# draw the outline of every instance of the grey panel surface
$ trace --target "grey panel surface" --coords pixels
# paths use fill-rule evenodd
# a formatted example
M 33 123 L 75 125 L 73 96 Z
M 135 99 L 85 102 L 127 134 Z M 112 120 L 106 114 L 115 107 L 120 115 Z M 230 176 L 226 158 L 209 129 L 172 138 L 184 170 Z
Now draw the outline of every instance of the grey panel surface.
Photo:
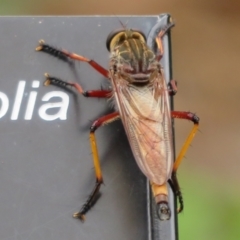
M 133 157 L 120 120 L 98 130 L 96 134 L 105 184 L 101 189 L 102 194 L 97 203 L 88 213 L 84 224 L 77 220 L 72 218 L 72 214 L 80 209 L 94 185 L 95 178 L 89 141 L 89 127 L 92 121 L 103 115 L 112 111 L 106 100 L 94 99 L 87 99 L 74 93 L 65 91 L 54 86 L 42 87 L 45 72 L 63 79 L 80 82 L 86 90 L 101 88 L 101 84 L 108 83 L 105 79 L 85 63 L 76 63 L 73 67 L 44 53 L 39 53 L 34 51 L 39 39 L 44 39 L 47 43 L 73 51 L 93 59 L 107 68 L 109 54 L 105 46 L 106 37 L 111 31 L 121 26 L 117 17 L 3 17 L 0 20 L 0 105 L 0 128 L 1 132 L 0 145 L 1 152 L 0 169 L 0 240 L 23 240 L 32 239 L 36 240 L 91 239 L 122 239 L 149 239 L 149 226 L 147 204 L 147 186 L 145 178 L 138 168 Z M 148 17 L 119 17 L 123 23 L 128 22 L 127 27 L 140 29 L 147 35 L 158 20 L 157 16 Z M 58 95 L 69 98 L 69 106 L 66 98 L 61 105 L 67 107 L 66 119 L 45 120 L 59 112 L 59 108 L 48 109 L 45 113 L 44 107 L 51 108 L 47 103 L 63 101 Z M 48 100 L 44 102 L 45 97 L 57 95 Z M 172 226 L 170 221 L 164 224 Z

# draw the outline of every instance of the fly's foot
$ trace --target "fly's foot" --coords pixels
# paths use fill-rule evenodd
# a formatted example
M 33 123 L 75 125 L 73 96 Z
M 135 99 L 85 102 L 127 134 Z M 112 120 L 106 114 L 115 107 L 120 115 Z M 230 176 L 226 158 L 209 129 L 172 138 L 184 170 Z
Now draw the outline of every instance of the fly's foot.
M 157 212 L 158 218 L 162 221 L 169 220 L 171 216 L 171 212 L 169 207 L 167 203 L 165 202 L 161 202 L 157 204 Z
M 73 217 L 78 219 L 82 221 L 83 223 L 85 220 L 86 219 L 84 214 L 80 212 L 77 212 L 73 214 Z
M 38 51 L 42 51 L 43 47 L 45 43 L 45 41 L 41 39 L 40 41 L 39 39 L 39 46 L 37 46 L 35 50 Z
M 48 73 L 45 73 L 44 75 L 46 79 L 45 80 L 43 84 L 45 86 L 49 86 L 51 83 L 50 77 Z

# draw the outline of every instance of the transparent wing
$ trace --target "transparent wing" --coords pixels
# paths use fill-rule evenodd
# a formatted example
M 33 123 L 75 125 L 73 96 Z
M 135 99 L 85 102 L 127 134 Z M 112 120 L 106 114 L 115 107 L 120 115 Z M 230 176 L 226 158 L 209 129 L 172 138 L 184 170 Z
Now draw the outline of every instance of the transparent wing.
M 164 183 L 168 180 L 172 170 L 173 159 L 171 121 L 171 115 L 168 94 L 168 89 L 161 73 L 154 78 L 153 84 L 145 86 L 137 86 L 129 84 L 123 79 L 113 79 L 114 90 L 117 104 L 130 145 L 137 163 L 142 171 L 148 178 L 151 181 L 160 185 Z

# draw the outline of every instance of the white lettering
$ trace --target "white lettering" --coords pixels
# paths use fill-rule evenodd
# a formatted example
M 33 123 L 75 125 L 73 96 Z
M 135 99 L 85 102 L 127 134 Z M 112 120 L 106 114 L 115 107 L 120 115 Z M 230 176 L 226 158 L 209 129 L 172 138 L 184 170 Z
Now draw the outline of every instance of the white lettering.
M 0 113 L 0 118 L 2 118 L 6 113 L 8 109 L 9 105 L 9 100 L 6 94 L 5 94 L 1 92 L 0 93 L 1 106 Z
M 52 98 L 54 97 L 58 97 L 62 99 L 62 101 L 60 102 L 47 103 L 42 105 L 39 109 L 38 113 L 41 118 L 47 121 L 51 121 L 55 120 L 59 118 L 61 120 L 66 120 L 67 118 L 67 111 L 69 103 L 69 97 L 66 93 L 59 91 L 53 91 L 48 93 L 43 96 L 42 101 L 48 101 Z M 48 109 L 52 109 L 53 108 L 59 108 L 59 111 L 55 114 L 51 115 L 46 112 Z
M 36 100 L 37 94 L 37 92 L 35 91 L 31 91 L 29 97 L 27 106 L 25 114 L 25 120 L 31 120 L 32 118 L 33 113 Z
M 14 101 L 11 102 L 6 94 L 0 91 L 0 119 L 4 117 L 8 111 L 9 108 L 12 108 L 10 119 L 13 120 L 18 120 L 20 112 L 25 110 L 24 120 L 31 120 L 33 116 L 36 112 L 35 109 L 38 95 L 38 91 L 25 92 L 26 82 L 25 80 L 21 80 L 18 84 Z M 69 97 L 67 93 L 60 91 L 52 91 L 47 93 L 43 96 L 41 100 L 46 103 L 41 105 L 38 110 L 39 117 L 44 120 L 48 121 L 52 121 L 58 119 L 63 120 L 67 120 L 67 114 L 69 103 Z M 34 80 L 31 85 L 33 89 L 39 90 L 38 89 L 40 85 L 40 81 Z M 25 98 L 28 98 L 25 106 Z
M 23 97 L 23 95 L 25 87 L 26 81 L 20 81 L 18 85 L 17 91 L 14 103 L 13 109 L 12 111 L 11 120 L 17 120 L 18 118 L 20 108 Z
M 40 82 L 36 80 L 35 79 L 32 83 L 32 87 L 35 88 L 39 88 L 40 84 Z
M 37 92 L 35 91 L 31 91 L 29 97 L 27 107 L 25 114 L 25 120 L 31 120 L 32 118 L 33 113 L 36 100 L 37 96 Z M 35 79 L 32 83 L 32 87 L 34 88 L 38 88 L 40 84 L 40 82 L 36 80 Z

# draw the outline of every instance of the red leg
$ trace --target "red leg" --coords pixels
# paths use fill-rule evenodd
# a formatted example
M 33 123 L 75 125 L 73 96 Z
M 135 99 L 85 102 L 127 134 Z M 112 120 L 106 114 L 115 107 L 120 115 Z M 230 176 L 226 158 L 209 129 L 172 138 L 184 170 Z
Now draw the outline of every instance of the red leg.
M 66 60 L 66 58 L 74 59 L 74 60 L 87 62 L 88 63 L 97 71 L 104 76 L 104 77 L 109 78 L 108 71 L 96 62 L 80 55 L 73 53 L 71 53 L 65 50 L 60 50 L 53 47 L 47 44 L 42 40 L 39 41 L 39 45 L 36 49 L 36 51 L 42 51 L 56 57 L 61 59 Z
M 81 86 L 80 84 L 76 83 L 66 82 L 58 78 L 57 78 L 50 76 L 46 73 L 45 75 L 46 79 L 44 83 L 45 86 L 51 85 L 51 84 L 65 87 L 70 86 L 74 87 L 79 93 L 86 97 L 91 97 L 106 98 L 110 98 L 112 95 L 112 91 L 110 90 L 96 90 L 84 91 Z
M 178 118 L 182 119 L 191 120 L 194 124 L 198 124 L 199 122 L 199 117 L 193 113 L 189 112 L 181 111 L 172 111 L 171 114 L 172 118 Z
M 82 94 L 86 97 L 91 97 L 106 98 L 110 98 L 112 95 L 112 91 L 108 90 L 89 90 L 91 91 L 86 91 Z

